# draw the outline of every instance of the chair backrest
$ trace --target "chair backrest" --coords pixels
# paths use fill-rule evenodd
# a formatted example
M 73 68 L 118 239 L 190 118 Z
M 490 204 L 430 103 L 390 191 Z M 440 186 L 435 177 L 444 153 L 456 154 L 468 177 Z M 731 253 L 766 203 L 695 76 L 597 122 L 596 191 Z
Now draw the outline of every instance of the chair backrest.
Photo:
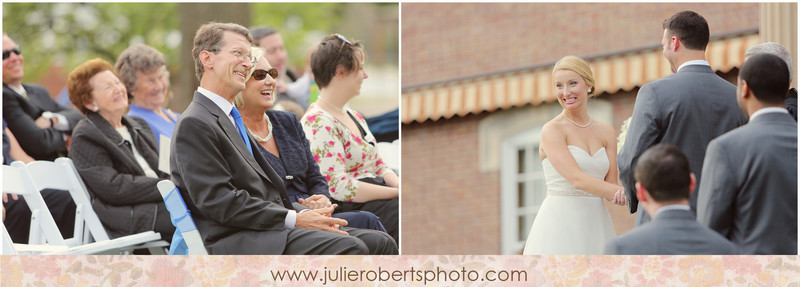
M 88 191 L 83 182 L 77 170 L 70 158 L 60 157 L 53 162 L 47 161 L 35 161 L 28 164 L 27 168 L 31 175 L 39 190 L 47 188 L 64 190 L 68 190 L 72 198 L 76 205 L 76 216 L 74 233 L 76 240 L 83 244 L 89 243 L 92 237 L 97 241 L 104 241 L 110 239 L 99 218 L 92 207 Z
M 17 253 L 9 234 L 8 233 L 3 223 L 2 225 L 2 249 L 0 249 L 0 255 L 17 255 Z
M 169 252 L 170 255 L 208 255 L 201 237 L 182 197 L 179 191 L 172 181 L 168 180 L 163 180 L 158 182 L 157 187 L 165 202 L 166 207 L 170 214 L 171 220 L 176 229 L 171 244 Z
M 22 195 L 31 212 L 31 227 L 29 239 L 29 244 L 43 244 L 45 243 L 57 245 L 67 245 L 67 243 L 63 238 L 46 204 L 28 171 L 24 163 L 20 161 L 15 161 L 9 166 L 4 165 L 2 170 L 3 174 L 3 192 L 13 194 Z

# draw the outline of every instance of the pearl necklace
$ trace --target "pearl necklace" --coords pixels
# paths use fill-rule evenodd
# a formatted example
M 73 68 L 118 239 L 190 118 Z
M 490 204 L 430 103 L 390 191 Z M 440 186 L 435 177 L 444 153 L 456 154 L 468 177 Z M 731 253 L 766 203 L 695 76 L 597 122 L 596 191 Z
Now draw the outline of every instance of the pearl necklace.
M 337 107 L 328 101 L 324 98 L 320 96 L 317 98 L 320 100 L 331 107 L 335 109 L 339 110 L 343 113 L 346 113 L 346 109 L 344 107 L 340 108 Z
M 256 141 L 265 143 L 269 141 L 272 137 L 272 133 L 273 127 L 271 123 L 271 122 L 266 114 L 264 114 L 264 119 L 267 121 L 268 125 L 268 132 L 269 132 L 266 138 L 262 138 L 257 135 L 251 130 L 248 127 L 248 130 L 254 138 Z
M 564 110 L 563 109 L 561 114 L 565 117 L 563 118 L 567 119 L 570 122 L 577 126 L 581 128 L 584 128 L 588 126 L 592 123 L 592 119 L 593 118 L 589 117 L 589 122 L 584 125 L 582 125 L 578 124 L 570 119 L 564 114 Z

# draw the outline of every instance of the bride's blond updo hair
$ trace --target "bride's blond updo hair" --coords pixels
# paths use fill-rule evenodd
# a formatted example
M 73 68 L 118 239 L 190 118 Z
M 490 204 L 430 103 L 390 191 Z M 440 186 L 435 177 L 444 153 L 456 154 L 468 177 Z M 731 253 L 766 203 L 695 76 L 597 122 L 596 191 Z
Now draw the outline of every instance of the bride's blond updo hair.
M 572 71 L 580 75 L 585 81 L 590 88 L 589 89 L 588 95 L 592 96 L 595 91 L 595 80 L 593 74 L 589 65 L 585 60 L 579 57 L 573 55 L 569 55 L 564 57 L 557 61 L 555 65 L 552 74 L 553 78 L 555 73 L 555 72 L 559 70 L 567 70 Z

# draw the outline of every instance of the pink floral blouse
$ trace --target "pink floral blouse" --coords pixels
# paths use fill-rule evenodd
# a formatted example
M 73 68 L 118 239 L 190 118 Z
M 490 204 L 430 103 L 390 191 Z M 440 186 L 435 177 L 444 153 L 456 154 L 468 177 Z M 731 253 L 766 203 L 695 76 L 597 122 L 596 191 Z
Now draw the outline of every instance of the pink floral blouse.
M 301 120 L 302 126 L 310 145 L 311 151 L 320 169 L 321 173 L 327 180 L 331 197 L 339 201 L 350 202 L 356 195 L 359 189 L 359 178 L 382 176 L 382 175 L 393 172 L 382 160 L 375 146 L 367 142 L 376 143 L 375 138 L 369 130 L 363 117 L 352 110 L 348 110 L 367 133 L 366 141 L 361 139 L 359 130 L 350 131 L 344 124 L 316 105 L 312 104 Z

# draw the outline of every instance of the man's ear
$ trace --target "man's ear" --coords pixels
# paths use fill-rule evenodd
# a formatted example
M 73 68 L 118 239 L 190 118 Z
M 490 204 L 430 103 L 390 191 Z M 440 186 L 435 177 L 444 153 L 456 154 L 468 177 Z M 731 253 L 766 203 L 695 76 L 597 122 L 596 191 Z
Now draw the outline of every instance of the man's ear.
M 678 50 L 679 46 L 682 47 L 682 44 L 680 40 L 677 36 L 673 35 L 672 37 L 671 35 L 671 40 L 672 48 L 673 52 L 676 52 Z
M 213 60 L 211 56 L 212 52 L 205 50 L 201 51 L 199 55 L 199 59 L 205 70 L 209 70 L 213 68 Z
M 748 99 L 750 96 L 750 92 L 751 92 L 748 84 L 745 80 L 741 80 L 741 88 L 743 95 L 742 94 L 743 99 Z
M 690 173 L 690 179 L 689 192 L 690 194 L 694 192 L 696 187 L 696 177 L 694 173 Z
M 643 185 L 639 182 L 636 182 L 635 184 L 636 194 L 639 202 L 646 202 L 648 201 L 647 196 L 647 192 Z

